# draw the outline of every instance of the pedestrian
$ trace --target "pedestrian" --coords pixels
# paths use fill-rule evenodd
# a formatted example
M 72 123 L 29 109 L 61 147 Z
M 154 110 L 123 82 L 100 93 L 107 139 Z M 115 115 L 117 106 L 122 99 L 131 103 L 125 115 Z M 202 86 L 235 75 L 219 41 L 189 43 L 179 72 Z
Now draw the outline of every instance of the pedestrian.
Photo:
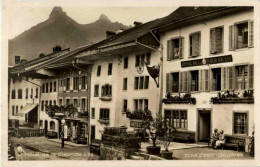
M 219 136 L 219 138 L 216 142 L 215 148 L 221 147 L 220 146 L 224 143 L 225 143 L 224 139 L 225 141 L 224 132 L 225 131 L 221 130 Z
M 21 161 L 22 159 L 22 157 L 25 152 L 21 146 L 20 144 L 15 145 L 17 146 L 17 160 Z
M 216 142 L 219 138 L 219 135 L 217 127 L 216 129 L 215 127 L 214 132 L 212 136 L 212 139 L 211 144 L 212 148 L 215 148 Z

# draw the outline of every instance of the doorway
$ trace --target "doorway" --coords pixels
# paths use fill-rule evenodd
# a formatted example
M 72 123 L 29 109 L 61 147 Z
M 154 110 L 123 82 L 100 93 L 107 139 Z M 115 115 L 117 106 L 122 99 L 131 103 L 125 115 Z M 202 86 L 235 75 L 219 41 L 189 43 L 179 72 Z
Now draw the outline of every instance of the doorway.
M 211 110 L 201 109 L 203 110 L 198 110 L 198 121 L 197 119 L 198 124 L 196 125 L 198 125 L 197 132 L 197 141 L 202 142 L 208 142 L 209 137 L 210 139 L 211 129 Z
M 44 127 L 45 135 L 48 131 L 48 122 L 49 121 L 45 120 L 45 125 Z
M 93 125 L 91 125 L 91 143 L 94 138 L 95 140 L 95 126 Z

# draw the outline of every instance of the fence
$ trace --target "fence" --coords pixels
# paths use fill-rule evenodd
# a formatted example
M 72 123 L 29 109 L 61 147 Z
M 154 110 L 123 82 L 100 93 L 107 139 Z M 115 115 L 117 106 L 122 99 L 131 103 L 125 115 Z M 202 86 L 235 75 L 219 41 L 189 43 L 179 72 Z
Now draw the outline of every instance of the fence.
M 45 135 L 44 130 L 45 129 L 18 129 L 18 136 L 21 137 L 38 137 L 43 136 Z

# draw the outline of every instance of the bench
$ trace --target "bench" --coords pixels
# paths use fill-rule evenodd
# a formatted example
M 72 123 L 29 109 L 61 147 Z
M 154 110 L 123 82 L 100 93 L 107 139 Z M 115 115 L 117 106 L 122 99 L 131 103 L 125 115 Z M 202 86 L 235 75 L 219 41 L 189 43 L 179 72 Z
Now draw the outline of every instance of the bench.
M 224 141 L 226 142 L 221 145 L 222 149 L 225 147 L 230 147 L 237 148 L 237 151 L 239 151 L 239 148 L 245 147 L 245 138 L 247 137 L 240 136 L 228 135 L 224 135 L 225 137 Z
M 173 131 L 172 134 L 173 140 L 178 140 L 176 141 L 182 140 L 187 141 L 189 144 L 191 140 L 193 143 L 195 140 L 195 132 L 193 131 L 184 131 L 176 130 L 178 131 Z

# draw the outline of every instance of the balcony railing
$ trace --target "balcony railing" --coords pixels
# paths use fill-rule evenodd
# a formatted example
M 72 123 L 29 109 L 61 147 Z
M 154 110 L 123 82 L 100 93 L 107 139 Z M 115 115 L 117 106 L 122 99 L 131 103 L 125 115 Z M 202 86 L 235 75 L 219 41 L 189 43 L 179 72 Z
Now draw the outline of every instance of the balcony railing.
M 110 122 L 110 120 L 106 119 L 99 119 L 98 121 L 102 124 L 109 124 Z
M 105 101 L 111 101 L 112 100 L 112 96 L 103 96 L 99 98 L 100 100 Z
M 168 92 L 166 95 L 166 98 L 165 98 L 161 101 L 166 104 L 174 104 L 172 103 L 183 104 L 183 103 L 194 104 L 195 106 L 196 102 L 196 98 L 195 97 L 191 97 L 191 94 L 189 93 L 184 94 L 181 98 L 180 94 L 179 96 L 171 96 L 170 92 L 169 94 Z

